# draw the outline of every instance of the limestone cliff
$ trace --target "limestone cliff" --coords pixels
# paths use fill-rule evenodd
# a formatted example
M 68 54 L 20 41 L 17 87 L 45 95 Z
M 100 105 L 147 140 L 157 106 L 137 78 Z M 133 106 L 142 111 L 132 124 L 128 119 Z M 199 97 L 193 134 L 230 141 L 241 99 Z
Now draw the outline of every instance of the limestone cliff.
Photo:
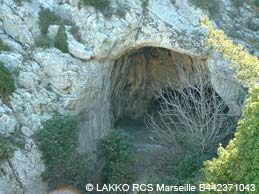
M 151 91 L 141 88 L 138 84 L 144 87 L 151 81 L 162 84 L 166 74 L 170 73 L 175 74 L 172 66 L 168 67 L 168 61 L 181 59 L 187 63 L 203 62 L 208 64 L 214 88 L 234 113 L 239 115 L 241 109 L 236 100 L 243 88 L 233 77 L 231 71 L 226 68 L 227 63 L 221 57 L 211 53 L 202 46 L 206 39 L 206 30 L 200 27 L 199 18 L 210 13 L 197 7 L 186 0 L 149 0 L 148 7 L 143 7 L 141 0 L 111 0 L 113 12 L 111 18 L 104 17 L 102 13 L 89 6 L 78 6 L 78 0 L 38 0 L 26 1 L 0 0 L 0 37 L 4 43 L 10 47 L 10 51 L 1 51 L 0 60 L 12 73 L 15 81 L 16 89 L 7 104 L 0 100 L 0 135 L 10 136 L 18 131 L 25 142 L 24 148 L 18 148 L 10 160 L 0 161 L 0 194 L 43 194 L 48 187 L 41 179 L 40 174 L 44 171 L 44 167 L 39 150 L 32 136 L 42 127 L 42 123 L 56 113 L 81 115 L 80 136 L 79 140 L 80 144 L 79 151 L 84 152 L 90 149 L 95 143 L 97 139 L 107 133 L 113 126 L 114 119 L 124 112 L 130 115 L 136 115 L 145 109 L 143 100 L 149 101 Z M 245 3 L 241 8 L 236 8 L 230 1 L 220 0 L 220 8 L 217 18 L 212 18 L 217 26 L 222 28 L 238 43 L 242 43 L 254 54 L 258 54 L 258 47 L 251 38 L 257 38 L 259 35 L 258 31 L 251 30 L 245 24 L 252 19 L 253 25 L 259 25 L 259 21 L 254 10 Z M 63 53 L 55 48 L 40 48 L 36 46 L 35 40 L 40 34 L 38 19 L 41 6 L 50 9 L 64 20 L 69 52 Z M 142 53 L 144 47 L 154 47 L 148 57 L 154 57 L 151 63 L 147 63 L 147 56 Z M 47 37 L 53 38 L 57 32 L 57 26 L 49 25 Z M 125 94 L 120 94 L 126 86 L 124 81 L 133 83 L 132 89 Z M 126 15 L 117 14 L 118 5 L 122 5 Z M 122 106 L 123 95 L 129 96 L 126 108 Z M 231 85 L 231 91 L 225 91 L 226 85 Z M 135 69 L 130 68 L 133 63 L 137 65 Z M 128 58 L 135 53 L 138 57 Z M 167 52 L 158 52 L 166 48 Z M 117 102 L 123 110 L 118 109 Z M 159 55 L 157 59 L 155 51 Z M 239 14 L 239 17 L 232 16 Z M 131 107 L 127 106 L 132 103 Z

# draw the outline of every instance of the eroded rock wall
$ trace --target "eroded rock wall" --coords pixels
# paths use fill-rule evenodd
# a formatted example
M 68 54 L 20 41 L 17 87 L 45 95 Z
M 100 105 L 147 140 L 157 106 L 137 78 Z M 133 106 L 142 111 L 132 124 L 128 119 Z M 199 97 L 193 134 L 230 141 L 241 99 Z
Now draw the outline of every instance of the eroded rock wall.
M 167 49 L 152 47 L 145 47 L 127 54 L 116 60 L 112 74 L 111 106 L 116 119 L 126 115 L 133 118 L 137 118 L 147 111 L 148 106 L 151 104 L 157 91 L 162 88 L 166 88 L 170 86 L 175 87 L 182 87 L 184 81 L 185 81 L 178 71 L 179 67 L 176 66 L 184 66 L 186 73 L 194 76 L 193 67 L 198 64 L 202 64 L 207 65 L 207 60 L 202 58 L 178 53 Z

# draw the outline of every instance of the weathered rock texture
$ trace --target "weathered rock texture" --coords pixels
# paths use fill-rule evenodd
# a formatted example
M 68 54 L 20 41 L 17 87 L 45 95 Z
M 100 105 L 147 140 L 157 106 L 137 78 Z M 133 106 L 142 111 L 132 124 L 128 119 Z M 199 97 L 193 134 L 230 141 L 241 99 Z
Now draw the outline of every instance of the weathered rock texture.
M 177 70 L 177 65 L 183 65 L 190 75 L 192 75 L 192 67 L 196 64 L 202 64 L 207 65 L 207 60 L 200 57 L 184 55 L 167 49 L 152 47 L 144 47 L 144 48 L 134 51 L 126 55 L 121 57 L 115 62 L 112 74 L 111 103 L 115 120 L 125 115 L 134 118 L 140 117 L 146 112 L 148 107 L 153 101 L 158 88 L 166 88 L 170 86 L 177 87 L 181 87 L 184 81 Z
M 188 64 L 192 60 L 208 59 L 213 84 L 218 93 L 237 114 L 241 111 L 235 100 L 240 91 L 240 86 L 230 73 L 222 74 L 222 69 L 226 69 L 225 62 L 219 57 L 211 57 L 204 52 L 203 44 L 207 32 L 199 26 L 199 18 L 204 15 L 203 11 L 189 4 L 187 0 L 149 0 L 149 7 L 143 8 L 140 0 L 111 1 L 115 12 L 118 3 L 123 3 L 125 11 L 125 17 L 121 17 L 115 14 L 109 19 L 105 18 L 100 12 L 96 12 L 93 7 L 77 7 L 78 0 L 42 0 L 22 1 L 18 3 L 13 0 L 0 0 L 0 37 L 12 50 L 0 53 L 0 61 L 12 72 L 17 88 L 7 104 L 0 101 L 0 131 L 1 135 L 11 136 L 18 131 L 25 140 L 25 148 L 17 148 L 13 157 L 7 161 L 0 161 L 0 194 L 44 194 L 48 187 L 41 179 L 40 175 L 44 170 L 44 165 L 41 159 L 41 155 L 32 137 L 42 126 L 43 122 L 52 117 L 54 113 L 67 114 L 81 114 L 80 145 L 79 149 L 82 153 L 93 148 L 97 138 L 107 133 L 113 125 L 114 113 L 118 115 L 126 111 L 133 115 L 138 114 L 148 96 L 140 88 L 148 86 L 149 82 L 156 80 L 161 85 L 168 73 L 174 74 L 173 69 L 167 67 L 167 63 L 161 64 L 163 60 L 170 60 L 170 56 L 164 56 L 171 53 L 172 59 L 183 59 Z M 66 21 L 65 27 L 68 38 L 69 53 L 65 54 L 55 48 L 44 49 L 35 47 L 35 39 L 40 33 L 38 22 L 38 17 L 40 6 L 49 8 Z M 137 95 L 135 100 L 129 99 L 133 106 L 115 110 L 110 98 L 115 95 L 119 103 L 123 103 L 122 97 L 129 94 L 118 94 L 120 87 L 129 87 L 128 93 L 132 92 Z M 236 10 L 229 1 L 222 1 L 220 26 L 231 32 L 232 26 L 228 14 Z M 245 33 L 246 37 L 259 35 L 258 33 L 246 29 L 242 22 L 247 21 L 241 16 L 250 13 L 251 17 L 255 15 L 250 7 L 246 5 L 240 9 L 241 18 L 240 32 Z M 159 47 L 171 50 L 161 54 L 158 59 L 150 55 L 152 62 L 147 64 L 148 58 L 142 52 L 146 49 L 139 49 L 143 47 Z M 116 65 L 132 51 L 139 57 L 130 59 L 133 64 L 128 63 L 124 72 Z M 55 26 L 50 26 L 48 32 L 51 39 L 56 34 Z M 232 91 L 224 91 L 225 85 L 233 84 Z M 124 85 L 125 75 L 131 86 Z M 250 50 L 257 51 L 255 47 L 249 45 Z M 137 66 L 132 73 L 130 65 Z M 159 53 L 161 49 L 153 49 Z M 240 22 L 235 20 L 236 26 Z M 77 29 L 76 33 L 71 29 Z M 241 40 L 236 37 L 237 42 Z M 145 89 L 147 93 L 152 92 Z M 143 76 L 140 72 L 145 72 Z

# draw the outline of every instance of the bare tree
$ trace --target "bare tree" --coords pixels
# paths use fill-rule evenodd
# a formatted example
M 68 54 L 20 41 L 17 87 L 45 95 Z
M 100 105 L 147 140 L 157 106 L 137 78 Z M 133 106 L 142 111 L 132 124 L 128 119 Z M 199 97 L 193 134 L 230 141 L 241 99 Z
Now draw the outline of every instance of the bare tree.
M 210 146 L 217 144 L 230 134 L 234 124 L 233 119 L 229 113 L 229 110 L 224 102 L 212 87 L 208 77 L 208 68 L 204 65 L 196 65 L 191 68 L 187 69 L 182 65 L 177 65 L 177 69 L 180 82 L 177 87 L 168 80 L 168 86 L 169 87 L 157 90 L 157 98 L 159 102 L 159 108 L 157 116 L 148 114 L 146 121 L 146 125 L 154 130 L 160 143 L 171 146 L 179 142 L 179 138 L 193 147 L 198 149 L 203 152 L 206 152 Z

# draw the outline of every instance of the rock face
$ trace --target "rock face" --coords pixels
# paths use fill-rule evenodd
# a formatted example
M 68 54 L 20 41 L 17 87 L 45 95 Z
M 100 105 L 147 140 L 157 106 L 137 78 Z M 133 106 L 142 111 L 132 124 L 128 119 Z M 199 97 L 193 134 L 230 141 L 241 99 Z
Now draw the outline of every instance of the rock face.
M 80 115 L 81 119 L 79 140 L 80 144 L 79 151 L 84 152 L 92 150 L 97 139 L 105 134 L 113 127 L 114 115 L 120 115 L 123 110 L 133 115 L 140 113 L 148 94 L 153 92 L 147 90 L 147 94 L 142 92 L 140 87 L 136 90 L 127 90 L 138 95 L 138 100 L 130 99 L 133 105 L 122 110 L 117 109 L 112 100 L 116 92 L 116 88 L 125 87 L 122 82 L 126 78 L 120 76 L 124 75 L 135 84 L 147 86 L 151 80 L 163 85 L 164 73 L 175 73 L 170 68 L 165 72 L 166 64 L 161 64 L 161 60 L 155 60 L 151 63 L 145 63 L 148 59 L 145 54 L 137 53 L 138 57 L 130 61 L 126 67 L 125 71 L 129 71 L 131 65 L 137 65 L 135 72 L 125 73 L 123 69 L 119 69 L 117 65 L 119 61 L 125 60 L 125 54 L 133 52 L 144 47 L 166 48 L 177 59 L 181 58 L 188 64 L 192 60 L 206 59 L 209 65 L 212 83 L 219 94 L 233 111 L 233 113 L 239 114 L 241 110 L 236 101 L 237 96 L 241 92 L 240 86 L 230 73 L 226 76 L 221 73 L 226 62 L 221 59 L 208 57 L 202 45 L 206 36 L 206 31 L 199 26 L 199 18 L 206 13 L 190 4 L 185 0 L 164 0 L 160 1 L 154 0 L 149 0 L 149 5 L 143 9 L 141 2 L 137 0 L 133 1 L 125 0 L 125 16 L 113 15 L 110 19 L 106 18 L 92 7 L 77 7 L 78 1 L 66 0 L 37 0 L 27 1 L 1 0 L 0 9 L 0 37 L 12 50 L 0 52 L 0 60 L 12 73 L 17 87 L 7 104 L 0 101 L 0 135 L 11 136 L 18 132 L 25 140 L 25 147 L 17 148 L 13 157 L 0 163 L 0 194 L 42 194 L 46 192 L 47 186 L 41 179 L 40 175 L 44 170 L 44 165 L 39 151 L 32 137 L 42 126 L 43 122 L 52 117 L 55 113 Z M 35 47 L 34 39 L 40 35 L 38 17 L 40 6 L 49 8 L 66 21 L 65 25 L 68 41 L 69 53 L 65 54 L 55 48 L 44 49 Z M 222 19 L 219 25 L 227 31 L 231 31 L 228 14 L 237 9 L 228 1 L 222 1 Z M 49 38 L 54 38 L 57 26 L 51 25 L 48 31 Z M 240 9 L 240 14 L 248 13 L 253 16 L 253 11 L 246 5 Z M 241 26 L 241 32 L 246 32 L 246 37 L 259 33 L 247 30 L 245 26 Z M 137 77 L 143 72 L 144 68 L 150 68 L 149 75 Z M 224 87 L 229 84 L 233 85 L 232 89 L 226 93 Z M 117 94 L 117 102 L 121 102 L 124 94 Z M 119 1 L 113 0 L 112 3 L 115 10 Z M 159 58 L 171 60 L 162 53 Z M 137 62 L 145 62 L 139 66 Z M 228 10 L 224 10 L 225 3 Z M 248 47 L 256 51 L 255 47 Z M 238 25 L 238 21 L 234 23 Z
M 196 64 L 202 64 L 207 65 L 206 59 L 203 59 L 199 57 L 184 55 L 170 50 L 152 47 L 145 47 L 138 50 L 136 50 L 126 55 L 121 57 L 115 62 L 112 74 L 111 101 L 111 105 L 115 120 L 125 115 L 133 118 L 137 118 L 143 115 L 147 111 L 148 107 L 154 101 L 157 90 L 171 86 L 177 88 L 182 86 L 185 80 L 179 74 L 177 65 L 184 65 L 188 74 L 192 74 L 192 67 Z

